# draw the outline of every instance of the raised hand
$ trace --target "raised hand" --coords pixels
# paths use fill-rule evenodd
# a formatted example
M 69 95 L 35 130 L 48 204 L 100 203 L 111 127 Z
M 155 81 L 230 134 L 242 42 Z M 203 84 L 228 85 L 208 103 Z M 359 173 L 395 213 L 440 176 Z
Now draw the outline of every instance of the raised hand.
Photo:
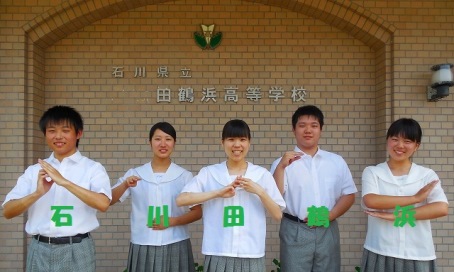
M 218 191 L 217 196 L 223 198 L 229 198 L 235 196 L 235 189 L 237 186 L 236 182 L 235 181 L 230 184 L 231 185 L 226 186 Z
M 279 165 L 285 168 L 286 167 L 295 161 L 299 159 L 300 159 L 303 154 L 302 152 L 289 151 L 285 153 L 284 154 L 279 163 Z
M 47 193 L 50 189 L 54 183 L 54 182 L 47 174 L 44 169 L 40 169 L 38 175 L 37 183 L 37 187 L 36 191 L 41 195 L 43 195 Z
M 427 184 L 422 188 L 414 195 L 416 198 L 418 203 L 423 201 L 427 198 L 430 193 L 435 187 L 439 180 L 434 180 Z
M 136 176 L 131 176 L 129 177 L 124 181 L 128 188 L 129 187 L 136 187 L 139 180 L 141 180 L 141 178 Z
M 240 176 L 238 176 L 235 180 L 235 182 L 238 182 L 240 187 L 250 193 L 259 194 L 263 191 L 263 188 L 258 184 L 250 179 Z
M 160 224 L 156 224 L 156 219 L 153 220 L 153 224 L 152 226 L 148 226 L 150 227 L 154 230 L 164 230 L 174 225 L 173 224 L 174 219 L 172 217 L 168 217 L 168 226 L 165 226 L 164 223 L 164 216 L 160 216 Z
M 59 185 L 63 185 L 66 182 L 70 182 L 64 178 L 57 169 L 55 169 L 52 165 L 45 161 L 40 159 L 38 159 L 38 162 L 42 168 L 42 170 L 44 170 L 47 176 L 45 178 L 46 181 L 49 181 L 49 179 Z
M 364 212 L 369 215 L 375 217 L 386 220 L 390 221 L 394 221 L 396 217 L 395 217 L 394 213 L 387 212 L 383 212 L 373 211 L 365 210 Z

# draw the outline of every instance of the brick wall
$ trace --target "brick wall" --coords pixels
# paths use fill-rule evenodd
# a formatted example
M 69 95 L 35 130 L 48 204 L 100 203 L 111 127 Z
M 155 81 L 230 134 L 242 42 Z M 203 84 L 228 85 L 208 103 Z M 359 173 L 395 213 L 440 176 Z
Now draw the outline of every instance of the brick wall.
M 84 154 L 104 164 L 110 175 L 112 184 L 130 168 L 148 162 L 151 153 L 146 141 L 151 124 L 165 119 L 177 128 L 177 144 L 173 160 L 195 174 L 202 166 L 225 160 L 225 155 L 220 145 L 220 132 L 225 122 L 233 118 L 243 119 L 251 126 L 253 138 L 248 160 L 268 168 L 272 161 L 294 145 L 289 117 L 297 107 L 304 104 L 317 104 L 325 113 L 326 121 L 320 147 L 341 154 L 348 162 L 359 190 L 361 173 L 365 166 L 385 160 L 384 134 L 390 122 L 400 116 L 410 116 L 421 122 L 424 134 L 423 143 L 415 158 L 416 162 L 432 167 L 439 174 L 449 200 L 453 197 L 453 118 L 452 95 L 439 102 L 427 102 L 425 92 L 431 76 L 430 67 L 435 64 L 453 61 L 454 45 L 453 20 L 454 4 L 450 1 L 276 1 L 202 1 L 85 1 L 4 1 L 0 2 L 0 67 L 1 117 L 0 194 L 2 201 L 26 166 L 49 154 L 36 123 L 44 109 L 56 104 L 67 104 L 75 107 L 83 114 L 86 125 L 80 148 Z M 94 232 L 97 249 L 97 266 L 99 271 L 121 271 L 126 263 L 129 240 L 129 201 L 111 207 L 107 213 L 99 214 L 102 226 Z M 343 271 L 353 271 L 360 261 L 366 228 L 366 219 L 359 205 L 359 193 L 356 204 L 340 219 Z M 10 220 L 0 219 L 2 242 L 0 264 L 1 270 L 22 271 L 28 238 L 23 233 L 24 216 Z M 452 218 L 434 220 L 433 227 L 440 271 L 448 271 L 454 267 Z M 215 32 L 223 32 L 223 40 L 216 50 L 202 50 L 194 44 L 193 33 L 201 31 L 200 24 L 215 24 Z M 271 261 L 279 255 L 278 225 L 269 220 L 266 251 L 268 270 L 272 269 Z M 202 225 L 198 221 L 190 226 L 196 262 L 204 261 L 200 252 Z M 178 89 L 189 87 L 194 90 L 194 102 L 178 102 Z M 291 90 L 294 86 L 306 88 L 305 101 L 291 101 Z M 247 87 L 260 88 L 262 98 L 255 102 L 247 98 Z M 216 101 L 202 101 L 204 88 L 216 88 Z M 171 102 L 158 102 L 157 89 L 170 89 Z M 226 88 L 237 87 L 238 102 L 225 101 Z M 284 97 L 276 101 L 269 97 L 269 90 L 276 87 L 284 89 Z M 118 79 L 112 75 L 114 67 L 123 67 L 124 76 Z M 158 67 L 166 67 L 170 74 L 167 78 L 158 77 Z M 146 77 L 134 77 L 136 67 L 146 68 Z M 180 78 L 182 68 L 190 69 L 191 78 Z

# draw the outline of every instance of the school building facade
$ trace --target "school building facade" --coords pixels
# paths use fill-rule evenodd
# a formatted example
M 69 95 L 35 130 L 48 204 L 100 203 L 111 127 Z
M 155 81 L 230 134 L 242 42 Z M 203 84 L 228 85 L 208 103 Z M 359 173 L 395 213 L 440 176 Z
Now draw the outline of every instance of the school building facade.
M 151 154 L 147 139 L 150 126 L 159 121 L 169 121 L 177 130 L 177 145 L 172 159 L 195 174 L 202 166 L 223 161 L 226 155 L 220 145 L 221 130 L 226 121 L 236 118 L 246 120 L 252 131 L 252 146 L 248 157 L 251 162 L 269 168 L 272 162 L 295 145 L 291 129 L 291 115 L 300 105 L 311 104 L 319 106 L 326 116 L 320 148 L 341 154 L 348 163 L 359 191 L 354 205 L 340 220 L 342 256 L 342 271 L 353 271 L 360 263 L 366 231 L 367 219 L 360 206 L 361 174 L 366 166 L 382 162 L 386 159 L 385 140 L 386 129 L 394 119 L 411 116 L 423 126 L 423 141 L 414 158 L 414 162 L 433 168 L 439 176 L 448 199 L 454 200 L 454 128 L 454 111 L 453 94 L 438 101 L 428 101 L 428 87 L 431 83 L 433 65 L 454 62 L 454 2 L 450 0 L 411 1 L 367 0 L 183 0 L 177 1 L 137 0 L 0 0 L 0 90 L 1 94 L 0 139 L 0 197 L 2 202 L 27 166 L 50 154 L 37 124 L 42 113 L 51 106 L 59 104 L 74 106 L 84 116 L 85 130 L 80 143 L 81 153 L 105 165 L 113 185 L 128 169 L 150 161 Z M 126 265 L 130 237 L 129 221 L 130 201 L 113 206 L 105 213 L 98 213 L 101 225 L 94 233 L 98 271 L 123 271 Z M 28 239 L 24 231 L 25 215 L 9 220 L 0 218 L 0 271 L 24 271 Z M 449 216 L 431 222 L 440 271 L 452 271 L 454 267 L 454 220 L 451 207 Z M 268 272 L 275 268 L 271 261 L 279 256 L 279 225 L 268 220 L 266 254 Z M 190 226 L 195 259 L 201 264 L 202 223 L 198 222 Z

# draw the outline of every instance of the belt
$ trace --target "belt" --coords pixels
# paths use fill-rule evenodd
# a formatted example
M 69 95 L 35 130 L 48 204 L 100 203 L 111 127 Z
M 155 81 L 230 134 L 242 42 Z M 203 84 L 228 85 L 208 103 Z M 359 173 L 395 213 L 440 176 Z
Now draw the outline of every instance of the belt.
M 78 234 L 74 236 L 58 237 L 48 237 L 40 235 L 33 235 L 33 238 L 39 241 L 40 242 L 42 242 L 50 244 L 63 244 L 80 243 L 84 238 L 88 238 L 90 235 L 90 233 L 86 233 L 82 234 Z
M 283 213 L 283 216 L 293 221 L 300 223 L 307 224 L 307 220 L 302 220 L 295 216 L 291 215 L 287 213 Z

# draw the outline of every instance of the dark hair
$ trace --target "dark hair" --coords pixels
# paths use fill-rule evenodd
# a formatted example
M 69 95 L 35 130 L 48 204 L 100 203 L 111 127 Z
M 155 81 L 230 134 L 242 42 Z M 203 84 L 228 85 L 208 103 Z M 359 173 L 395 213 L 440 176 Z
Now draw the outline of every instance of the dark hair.
M 421 143 L 422 134 L 422 130 L 418 122 L 411 118 L 402 118 L 393 122 L 388 129 L 386 138 L 398 136 L 408 139 L 417 143 Z
M 250 141 L 251 137 L 250 130 L 248 125 L 247 124 L 247 123 L 242 120 L 236 119 L 227 122 L 224 126 L 222 133 L 222 140 L 223 140 L 230 137 L 247 137 Z
M 58 105 L 48 109 L 42 116 L 39 122 L 39 126 L 44 135 L 46 134 L 46 130 L 48 126 L 61 123 L 68 122 L 70 126 L 74 127 L 76 134 L 83 130 L 83 120 L 79 112 L 77 112 L 74 108 L 67 106 Z M 76 147 L 78 147 L 79 140 L 76 141 Z
M 321 130 L 324 124 L 324 117 L 322 111 L 317 107 L 313 105 L 305 105 L 307 106 L 302 106 L 297 109 L 294 113 L 292 117 L 292 126 L 294 130 L 295 128 L 299 118 L 302 116 L 306 115 L 315 117 L 318 121 L 320 125 Z
M 149 134 L 149 140 L 151 140 L 156 130 L 158 129 L 169 135 L 176 141 L 176 131 L 172 125 L 170 123 L 166 122 L 159 122 L 157 123 L 151 127 Z

